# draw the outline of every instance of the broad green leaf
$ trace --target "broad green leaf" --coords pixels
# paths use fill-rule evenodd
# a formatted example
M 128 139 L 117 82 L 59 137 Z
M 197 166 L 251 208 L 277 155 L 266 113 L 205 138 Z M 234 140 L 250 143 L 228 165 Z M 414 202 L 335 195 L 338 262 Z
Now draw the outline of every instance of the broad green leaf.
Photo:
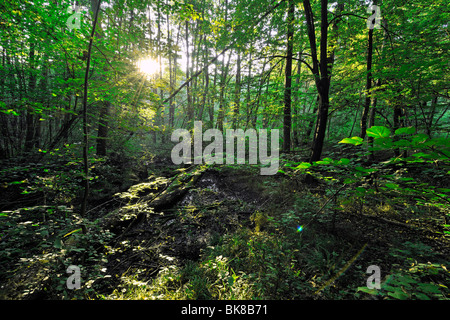
M 425 134 L 422 133 L 414 135 L 412 139 L 412 143 L 416 144 L 417 145 L 423 143 L 429 139 L 429 136 Z
M 403 127 L 405 128 L 400 128 L 396 130 L 395 131 L 395 135 L 410 134 L 414 134 L 415 132 L 415 128 L 413 127 Z
M 398 291 L 394 291 L 396 292 L 388 292 L 388 295 L 400 300 L 404 300 L 409 298 L 409 296 L 405 293 Z
M 324 158 L 323 160 L 317 161 L 316 160 L 315 164 L 323 165 L 327 165 L 331 163 L 332 163 L 333 160 L 330 158 Z
M 303 162 L 299 164 L 295 169 L 306 169 L 310 167 L 311 167 L 311 163 L 305 162 Z
M 423 293 L 417 292 L 419 293 L 415 293 L 415 296 L 420 300 L 430 300 L 432 299 Z
M 341 160 L 340 158 L 339 164 L 346 165 L 350 163 L 350 160 L 347 158 L 342 158 Z
M 368 136 L 376 138 L 388 138 L 390 135 L 390 130 L 387 128 L 383 126 L 372 126 L 372 127 L 367 129 L 366 132 Z
M 349 138 L 345 138 L 338 143 L 340 143 L 351 144 L 357 146 L 362 144 L 363 140 L 363 139 L 359 137 L 354 136 L 356 137 Z
M 400 139 L 402 140 L 395 141 L 393 144 L 394 146 L 401 147 L 409 147 L 411 144 L 411 142 L 405 139 Z
M 422 291 L 426 292 L 427 293 L 440 293 L 440 292 L 439 288 L 435 285 L 430 283 L 419 283 L 418 285 Z

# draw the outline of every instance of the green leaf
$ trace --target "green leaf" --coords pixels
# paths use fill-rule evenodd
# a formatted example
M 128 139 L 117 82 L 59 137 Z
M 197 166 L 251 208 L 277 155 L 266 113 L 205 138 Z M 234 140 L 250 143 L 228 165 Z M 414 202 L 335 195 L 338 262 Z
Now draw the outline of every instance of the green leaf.
M 53 246 L 58 249 L 61 249 L 62 245 L 62 243 L 61 239 L 57 238 L 58 239 L 55 239 Z
M 19 116 L 19 115 L 16 111 L 12 109 L 7 109 L 9 110 L 0 110 L 2 112 L 6 114 L 11 114 L 15 116 Z
M 358 187 L 355 189 L 359 194 L 364 195 L 366 193 L 366 189 L 362 187 Z
M 430 300 L 432 299 L 423 293 L 415 293 L 415 296 L 420 300 Z
M 298 170 L 307 169 L 310 167 L 311 167 L 311 163 L 305 162 L 303 162 L 299 164 L 295 169 L 300 169 Z
M 413 136 L 412 141 L 414 144 L 419 145 L 419 144 L 423 143 L 429 139 L 429 136 L 425 134 L 421 133 Z
M 21 180 L 23 181 L 17 181 L 9 182 L 10 185 L 13 185 L 26 183 L 26 180 Z
M 417 157 L 430 158 L 430 155 L 422 152 L 417 152 L 419 153 L 412 154 L 412 157 Z
M 393 189 L 398 189 L 399 187 L 399 185 L 394 183 L 386 183 L 386 185 L 385 183 L 386 187 Z
M 410 134 L 414 134 L 415 132 L 415 128 L 413 127 L 403 127 L 405 128 L 400 128 L 396 130 L 395 131 L 395 135 Z
M 409 147 L 411 144 L 411 142 L 405 139 L 400 139 L 402 140 L 395 141 L 393 144 L 394 146 L 401 147 Z
M 355 167 L 355 169 L 362 172 L 369 173 L 377 171 L 377 169 L 375 168 L 366 168 L 359 166 L 357 167 Z
M 435 285 L 430 283 L 419 283 L 418 285 L 421 290 L 427 293 L 440 293 L 440 292 L 439 288 Z
M 378 138 L 388 138 L 390 135 L 390 130 L 387 128 L 383 126 L 372 126 L 372 127 L 366 130 L 367 135 L 371 137 Z
M 342 158 L 341 160 L 340 158 L 339 164 L 346 165 L 348 165 L 350 162 L 351 161 L 347 158 Z
M 332 163 L 332 160 L 328 158 L 325 158 L 325 159 L 318 161 L 314 162 L 314 164 L 324 165 L 328 165 L 328 164 Z
M 397 299 L 401 300 L 405 300 L 409 298 L 409 296 L 403 292 L 399 291 L 394 291 L 396 292 L 388 292 L 388 295 Z
M 345 138 L 338 143 L 340 143 L 351 144 L 357 146 L 362 144 L 363 140 L 363 139 L 359 137 L 354 136 L 356 137 L 349 138 Z

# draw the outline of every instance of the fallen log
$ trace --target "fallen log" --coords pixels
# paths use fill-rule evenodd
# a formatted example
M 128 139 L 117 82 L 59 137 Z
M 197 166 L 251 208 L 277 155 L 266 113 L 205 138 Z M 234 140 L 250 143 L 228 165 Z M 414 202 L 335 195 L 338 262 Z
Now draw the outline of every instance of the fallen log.
M 158 190 L 157 194 L 150 193 L 137 199 L 134 197 L 128 197 L 129 190 L 124 198 L 129 198 L 130 203 L 114 211 L 102 219 L 101 225 L 109 230 L 125 229 L 122 234 L 138 223 L 146 219 L 149 214 L 161 213 L 164 209 L 169 209 L 175 205 L 190 189 L 194 187 L 197 182 L 205 171 L 205 168 L 199 168 L 199 166 L 193 166 L 177 174 L 162 190 Z M 133 186 L 129 189 L 140 189 Z

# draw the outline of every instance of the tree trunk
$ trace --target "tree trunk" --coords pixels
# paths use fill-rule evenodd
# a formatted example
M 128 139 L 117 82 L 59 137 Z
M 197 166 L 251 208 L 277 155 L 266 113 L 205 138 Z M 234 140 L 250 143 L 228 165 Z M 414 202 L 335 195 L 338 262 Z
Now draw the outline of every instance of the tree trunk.
M 231 52 L 229 53 L 227 63 L 222 65 L 222 73 L 220 86 L 219 101 L 219 107 L 217 121 L 217 128 L 221 131 L 223 131 L 223 126 L 225 115 L 224 106 L 225 108 L 225 90 L 227 81 L 229 66 L 231 58 Z
M 96 143 L 97 143 L 96 148 L 96 154 L 99 156 L 106 156 L 107 150 L 108 123 L 109 110 L 110 108 L 111 103 L 108 101 L 104 101 L 101 108 L 99 118 L 98 129 Z
M 96 144 L 96 154 L 103 157 L 106 156 L 107 152 L 108 127 L 109 123 L 108 118 L 109 114 L 109 110 L 111 106 L 111 102 L 107 100 L 101 102 L 100 112 L 99 113 L 97 133 Z M 99 39 L 104 38 L 102 27 L 102 16 L 100 11 L 97 17 L 97 27 L 95 31 L 95 36 Z M 92 0 L 93 10 L 95 9 L 96 2 Z M 101 81 L 107 82 L 106 77 L 102 76 Z
M 187 89 L 187 112 L 188 118 L 189 128 L 193 128 L 194 112 L 192 104 L 192 101 L 190 87 L 190 83 L 187 83 L 186 87 Z M 189 23 L 187 20 L 185 23 L 185 28 L 186 36 L 185 34 L 186 46 L 186 76 L 187 82 L 190 78 L 190 62 L 189 41 Z
M 372 67 L 373 43 L 373 29 L 369 29 L 368 42 L 367 68 L 366 89 L 366 95 L 364 108 L 362 113 L 360 126 L 361 126 L 360 136 L 363 140 L 366 135 L 367 123 L 367 119 L 369 112 L 371 101 L 371 92 L 370 92 L 372 84 L 372 75 L 371 71 Z
M 300 124 L 299 118 L 300 114 L 298 104 L 299 106 L 299 103 L 298 94 L 294 96 L 294 114 L 293 121 L 292 140 L 292 145 L 294 149 L 300 144 L 299 138 L 300 138 L 299 132 Z M 298 61 L 297 66 L 297 75 L 295 89 L 297 91 L 301 90 L 300 89 L 300 83 L 301 67 L 301 63 L 302 62 Z M 301 59 L 302 53 L 302 51 L 299 51 L 298 56 L 299 59 Z
M 329 96 L 330 80 L 328 66 L 327 45 L 328 47 L 328 25 L 327 10 L 328 0 L 321 0 L 321 28 L 320 51 L 320 64 L 317 60 L 317 50 L 315 41 L 314 20 L 310 2 L 307 0 L 304 3 L 305 11 L 307 19 L 308 35 L 310 40 L 311 52 L 313 59 L 313 73 L 316 79 L 316 86 L 319 96 L 317 118 L 310 160 L 312 162 L 320 160 L 322 152 L 328 118 L 329 102 Z
M 233 113 L 233 128 L 236 129 L 239 121 L 240 102 L 241 90 L 241 52 L 239 48 L 238 47 L 237 66 L 236 76 L 235 87 L 235 97 Z
M 291 128 L 292 124 L 291 109 L 292 78 L 293 45 L 294 28 L 295 16 L 294 18 L 295 10 L 295 5 L 293 0 L 289 0 L 289 6 L 287 22 L 287 53 L 285 73 L 285 81 L 284 104 L 284 111 L 283 134 L 283 152 L 290 152 L 291 144 Z
M 34 110 L 32 106 L 29 105 L 27 109 L 26 120 L 26 131 L 24 147 L 24 152 L 30 152 L 34 146 L 35 130 Z M 35 62 L 35 43 L 31 41 L 30 46 L 29 58 L 30 68 L 30 73 L 28 87 L 28 96 L 31 102 L 35 101 L 36 95 L 36 85 Z
M 373 100 L 372 98 L 372 106 L 370 111 L 369 122 L 369 128 L 375 125 L 375 120 L 377 105 L 377 97 L 375 96 Z M 368 160 L 371 161 L 374 159 L 374 151 L 372 150 L 371 149 L 368 155 Z M 374 139 L 373 137 L 368 137 L 368 143 L 369 147 L 373 147 Z M 376 87 L 379 87 L 381 84 L 381 79 L 378 79 L 377 84 L 376 82 Z
M 89 191 L 89 173 L 88 150 L 88 130 L 87 105 L 88 85 L 90 64 L 91 58 L 92 46 L 96 28 L 98 16 L 100 9 L 101 0 L 92 0 L 91 4 L 93 8 L 94 16 L 93 25 L 88 47 L 86 70 L 85 71 L 84 84 L 83 107 L 83 151 L 84 173 L 84 191 L 80 214 L 83 219 L 86 213 L 87 201 Z M 83 233 L 87 233 L 86 227 L 82 224 L 82 229 Z

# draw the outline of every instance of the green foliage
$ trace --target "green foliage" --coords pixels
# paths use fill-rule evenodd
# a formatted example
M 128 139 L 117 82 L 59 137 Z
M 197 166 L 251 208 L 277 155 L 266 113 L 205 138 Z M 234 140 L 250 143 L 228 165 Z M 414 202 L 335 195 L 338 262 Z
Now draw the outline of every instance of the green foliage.
M 371 295 L 374 295 L 382 299 L 415 300 L 450 300 L 450 289 L 448 286 L 450 279 L 450 272 L 445 265 L 448 261 L 443 263 L 419 262 L 418 261 L 425 261 L 429 259 L 433 261 L 440 260 L 432 251 L 430 247 L 420 243 L 412 243 L 408 242 L 404 244 L 405 249 L 391 249 L 390 254 L 393 258 L 401 262 L 398 264 L 394 264 L 394 268 L 381 284 L 381 289 L 369 289 L 366 287 L 359 287 L 356 292 L 364 292 Z
M 25 284 L 21 281 L 34 272 L 59 298 L 86 297 L 91 284 L 102 277 L 103 245 L 112 235 L 90 222 L 110 209 L 99 205 L 118 192 L 115 201 L 128 201 L 123 218 L 127 220 L 148 208 L 139 200 L 155 196 L 168 184 L 175 173 L 165 165 L 165 178 L 142 182 L 148 175 L 147 164 L 155 154 L 167 157 L 170 153 L 170 133 L 175 129 L 189 126 L 193 118 L 204 121 L 208 127 L 281 129 L 284 113 L 286 55 L 287 3 L 282 1 L 275 7 L 273 0 L 211 1 L 114 1 L 103 7 L 93 45 L 88 96 L 83 97 L 83 83 L 92 18 L 89 10 L 82 15 L 81 29 L 68 30 L 66 23 L 71 14 L 65 6 L 42 0 L 3 2 L 0 16 L 0 156 L 4 161 L 0 173 L 0 223 L 0 280 L 23 285 L 30 293 L 37 277 Z M 253 189 L 270 197 L 270 203 L 249 213 L 251 228 L 214 236 L 215 243 L 203 252 L 200 260 L 164 267 L 154 281 L 142 284 L 137 276 L 123 276 L 126 285 L 114 295 L 126 298 L 134 297 L 129 291 L 138 288 L 136 296 L 158 298 L 216 299 L 289 298 L 293 295 L 310 297 L 311 286 L 322 285 L 345 263 L 347 245 L 313 227 L 332 227 L 325 232 L 334 232 L 338 213 L 351 206 L 366 214 L 374 202 L 393 208 L 388 214 L 412 214 L 407 223 L 419 217 L 438 221 L 437 236 L 449 235 L 449 165 L 448 60 L 448 5 L 446 1 L 383 1 L 382 18 L 390 23 L 373 32 L 374 57 L 370 73 L 367 63 L 368 30 L 360 19 L 367 14 L 365 2 L 351 0 L 328 7 L 330 27 L 326 40 L 317 28 L 317 37 L 328 41 L 329 66 L 333 72 L 326 136 L 330 144 L 319 162 L 308 163 L 308 144 L 317 137 L 314 127 L 318 112 L 317 81 L 310 72 L 316 61 L 306 27 L 304 6 L 295 6 L 293 50 L 298 55 L 293 64 L 291 111 L 293 147 L 301 156 L 288 160 L 273 181 L 268 179 Z M 442 298 L 446 293 L 446 268 L 434 263 L 410 261 L 414 266 L 400 265 L 381 295 L 391 298 Z M 85 261 L 86 291 L 71 293 L 64 290 L 64 265 Z M 82 139 L 80 106 L 84 97 L 87 101 L 88 111 L 89 176 L 85 177 L 81 164 Z M 363 99 L 372 104 L 374 126 L 366 129 L 367 143 L 357 135 Z M 152 57 L 166 67 L 152 76 L 142 74 L 136 67 L 136 60 Z M 77 212 L 86 178 L 90 184 L 88 217 L 78 217 Z M 172 188 L 182 185 L 191 188 L 195 177 L 189 173 L 179 175 Z M 313 1 L 314 25 L 320 25 L 320 2 Z M 106 157 L 94 147 L 106 141 Z M 372 86 L 371 90 L 364 90 L 369 75 Z M 190 55 L 189 67 L 184 64 L 187 49 Z M 82 223 L 88 226 L 88 234 L 80 232 Z M 203 215 L 209 214 L 208 207 L 201 210 Z M 227 48 L 219 58 L 212 57 Z M 170 101 L 162 102 L 177 91 Z
M 354 137 L 350 138 L 345 138 L 338 143 L 346 143 L 356 145 L 354 146 L 361 145 L 363 141 L 363 139 L 359 137 L 358 137 Z
M 402 157 L 393 157 L 388 160 L 370 168 L 366 168 L 361 166 L 346 166 L 351 176 L 345 178 L 344 183 L 350 183 L 359 181 L 363 178 L 375 175 L 377 180 L 372 182 L 372 187 L 363 188 L 359 187 L 355 189 L 359 194 L 368 192 L 381 191 L 389 192 L 394 190 L 397 196 L 404 197 L 414 196 L 418 203 L 425 204 L 423 197 L 427 199 L 426 204 L 436 206 L 448 206 L 448 202 L 443 201 L 448 195 L 448 190 L 419 181 L 411 176 L 405 176 L 406 171 L 397 171 L 393 173 L 386 173 L 391 165 L 407 168 L 422 163 L 431 165 L 425 171 L 432 173 L 434 179 L 439 179 L 445 177 L 446 168 L 450 165 L 450 159 L 447 155 L 450 146 L 447 139 L 437 138 L 432 139 L 428 136 L 423 134 L 416 134 L 412 135 L 415 131 L 413 127 L 396 129 L 395 135 L 391 137 L 390 132 L 386 127 L 378 126 L 371 129 L 367 129 L 367 134 L 375 139 L 373 148 L 370 148 L 371 151 L 378 151 L 393 150 L 398 148 L 402 148 L 404 154 L 411 154 L 410 156 Z M 395 140 L 394 136 L 409 135 L 406 139 L 399 140 Z M 349 143 L 342 140 L 341 143 Z
M 371 137 L 373 137 L 377 139 L 382 138 L 388 138 L 390 135 L 390 131 L 388 128 L 381 126 L 372 126 L 372 127 L 366 130 L 367 135 Z
M 14 299 L 28 298 L 40 291 L 46 291 L 51 295 L 47 298 L 84 298 L 94 291 L 92 286 L 95 280 L 103 278 L 103 274 L 98 266 L 106 262 L 105 258 L 104 245 L 113 237 L 109 231 L 99 230 L 95 223 L 89 226 L 90 233 L 83 234 L 79 225 L 80 218 L 71 209 L 64 206 L 39 206 L 4 212 L 0 217 L 0 270 L 0 278 L 5 285 L 0 294 L 3 298 Z M 67 289 L 66 284 L 67 275 L 66 270 L 69 265 L 81 265 L 83 280 L 82 291 L 71 291 Z M 30 272 L 35 275 L 30 276 Z

